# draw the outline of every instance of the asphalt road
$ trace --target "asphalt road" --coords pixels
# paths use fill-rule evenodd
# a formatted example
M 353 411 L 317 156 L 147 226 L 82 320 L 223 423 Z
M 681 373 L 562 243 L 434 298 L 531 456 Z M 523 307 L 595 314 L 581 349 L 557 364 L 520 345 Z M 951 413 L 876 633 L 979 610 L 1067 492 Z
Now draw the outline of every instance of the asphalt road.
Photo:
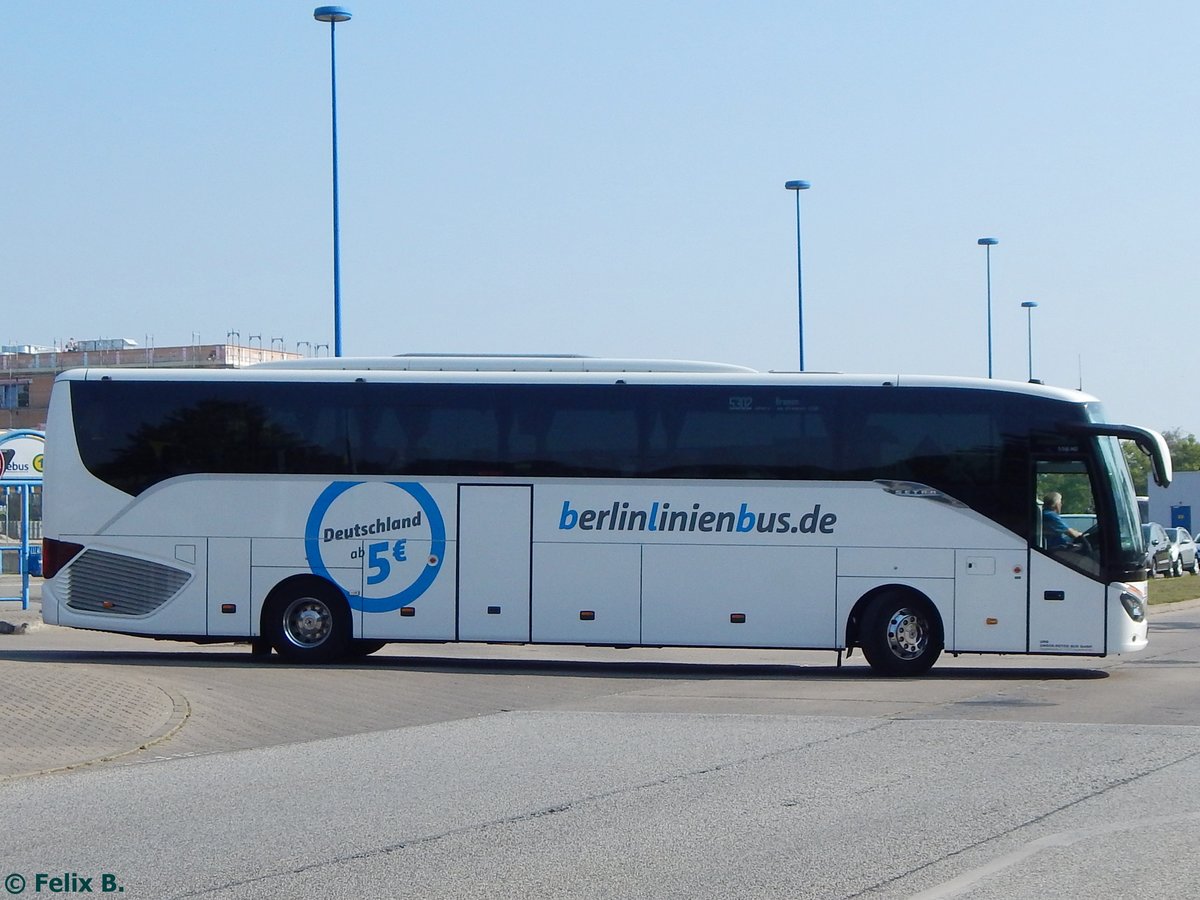
M 54 877 L 135 898 L 414 897 L 740 897 L 1188 897 L 1200 881 L 1200 724 L 1200 603 L 1156 613 L 1148 652 L 1106 660 L 977 657 L 945 660 L 922 679 L 888 680 L 872 676 L 857 657 L 838 670 L 833 654 L 454 646 L 393 649 L 355 665 L 310 669 L 252 661 L 244 648 L 178 645 L 47 628 L 0 640 L 0 683 L 43 685 L 43 697 L 81 697 L 72 714 L 60 714 L 42 751 L 50 769 L 76 764 L 60 731 L 103 732 L 81 750 L 109 745 L 106 761 L 36 776 L 0 770 L 0 878 L 29 895 Z M 21 722 L 23 703 L 0 706 L 0 751 Z

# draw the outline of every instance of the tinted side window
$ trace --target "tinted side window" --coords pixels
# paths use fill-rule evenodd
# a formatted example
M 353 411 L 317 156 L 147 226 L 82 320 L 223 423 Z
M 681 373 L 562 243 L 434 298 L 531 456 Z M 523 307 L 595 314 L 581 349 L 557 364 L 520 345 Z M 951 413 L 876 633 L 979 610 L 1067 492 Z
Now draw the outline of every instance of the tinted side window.
M 824 399 L 798 395 L 794 390 L 754 387 L 706 386 L 702 387 L 646 389 L 647 420 L 652 424 L 642 468 L 645 475 L 667 477 L 792 478 L 829 478 L 833 471 L 834 448 L 831 418 L 833 408 Z
M 1027 532 L 1030 443 L 1055 433 L 1064 415 L 1083 415 L 1072 407 L 1027 397 L 961 389 L 696 385 L 542 384 L 151 382 L 111 381 L 71 382 L 77 440 L 85 466 L 98 477 L 133 495 L 166 478 L 195 472 L 354 475 L 568 476 L 677 478 L 911 480 L 935 486 L 1017 532 Z
M 84 465 L 96 476 L 133 495 L 166 478 L 193 473 L 348 472 L 347 413 L 329 395 L 328 386 L 301 391 L 298 386 L 275 385 L 259 386 L 231 383 L 214 386 L 190 383 L 116 382 L 72 382 L 76 437 Z

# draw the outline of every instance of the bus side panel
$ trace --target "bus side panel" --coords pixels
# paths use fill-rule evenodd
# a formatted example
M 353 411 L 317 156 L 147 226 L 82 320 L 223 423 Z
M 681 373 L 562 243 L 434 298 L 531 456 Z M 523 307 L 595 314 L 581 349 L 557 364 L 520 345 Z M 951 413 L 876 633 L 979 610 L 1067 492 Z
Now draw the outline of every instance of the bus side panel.
M 533 603 L 532 636 L 534 642 L 601 644 L 641 644 L 641 545 L 540 543 L 535 548 L 534 555 L 536 577 Z
M 838 576 L 879 576 L 897 579 L 910 578 L 952 578 L 954 574 L 954 555 L 953 550 L 911 547 L 898 548 L 862 547 L 845 547 L 838 551 L 837 570 Z
M 252 623 L 250 540 L 246 538 L 209 538 L 208 543 L 207 566 L 207 635 L 249 636 L 253 634 Z
M 418 597 L 397 609 L 355 612 L 356 625 L 361 614 L 361 631 L 355 633 L 365 638 L 401 641 L 452 641 L 456 639 L 456 596 L 454 574 L 457 563 L 457 541 L 447 540 L 444 552 L 444 557 L 440 573 Z M 417 542 L 413 542 L 414 551 L 411 555 L 414 560 L 421 560 Z
M 829 601 L 835 590 L 836 551 L 831 548 L 648 545 L 643 548 L 643 642 L 649 644 L 673 644 L 703 646 L 782 647 L 831 648 L 835 641 L 834 610 Z
M 946 633 L 946 648 L 951 651 L 1026 652 L 1029 597 L 1027 573 L 1029 550 L 956 550 L 956 594 L 954 631 Z
M 1106 653 L 1106 586 L 1060 563 L 1040 552 L 1031 552 L 1030 557 L 1030 592 L 1029 653 L 1101 655 Z
M 66 534 L 61 539 L 86 545 L 55 578 L 53 590 L 43 596 L 43 602 L 58 602 L 58 625 L 151 635 L 204 635 L 207 627 L 205 606 L 207 541 L 182 536 L 135 534 L 105 536 L 103 541 L 90 536 Z

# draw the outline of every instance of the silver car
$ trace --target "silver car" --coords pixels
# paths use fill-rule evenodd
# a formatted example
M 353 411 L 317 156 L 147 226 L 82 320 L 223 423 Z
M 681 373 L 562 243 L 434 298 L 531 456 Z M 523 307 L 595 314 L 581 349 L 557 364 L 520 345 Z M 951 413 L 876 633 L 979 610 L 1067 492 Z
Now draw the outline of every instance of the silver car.
M 1173 545 L 1162 526 L 1157 523 L 1142 524 L 1144 542 L 1146 546 L 1146 555 L 1144 563 L 1151 579 L 1160 573 L 1168 576 L 1172 576 L 1177 574 L 1177 556 Z M 1180 565 L 1178 572 L 1183 571 Z
M 1181 574 L 1185 569 L 1193 574 L 1200 574 L 1200 558 L 1197 554 L 1197 546 L 1191 534 L 1185 529 L 1181 527 L 1173 527 L 1164 529 L 1176 551 L 1173 557 L 1173 563 L 1176 568 L 1175 574 Z

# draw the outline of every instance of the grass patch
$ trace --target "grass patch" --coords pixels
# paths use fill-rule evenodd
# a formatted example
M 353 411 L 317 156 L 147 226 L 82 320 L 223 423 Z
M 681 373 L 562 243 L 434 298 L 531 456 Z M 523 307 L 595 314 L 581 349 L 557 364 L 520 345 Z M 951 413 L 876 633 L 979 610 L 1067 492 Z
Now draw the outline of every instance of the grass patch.
M 1185 572 L 1182 577 L 1159 577 L 1150 580 L 1148 587 L 1149 601 L 1151 605 L 1159 605 L 1180 602 L 1200 598 L 1200 577 Z

